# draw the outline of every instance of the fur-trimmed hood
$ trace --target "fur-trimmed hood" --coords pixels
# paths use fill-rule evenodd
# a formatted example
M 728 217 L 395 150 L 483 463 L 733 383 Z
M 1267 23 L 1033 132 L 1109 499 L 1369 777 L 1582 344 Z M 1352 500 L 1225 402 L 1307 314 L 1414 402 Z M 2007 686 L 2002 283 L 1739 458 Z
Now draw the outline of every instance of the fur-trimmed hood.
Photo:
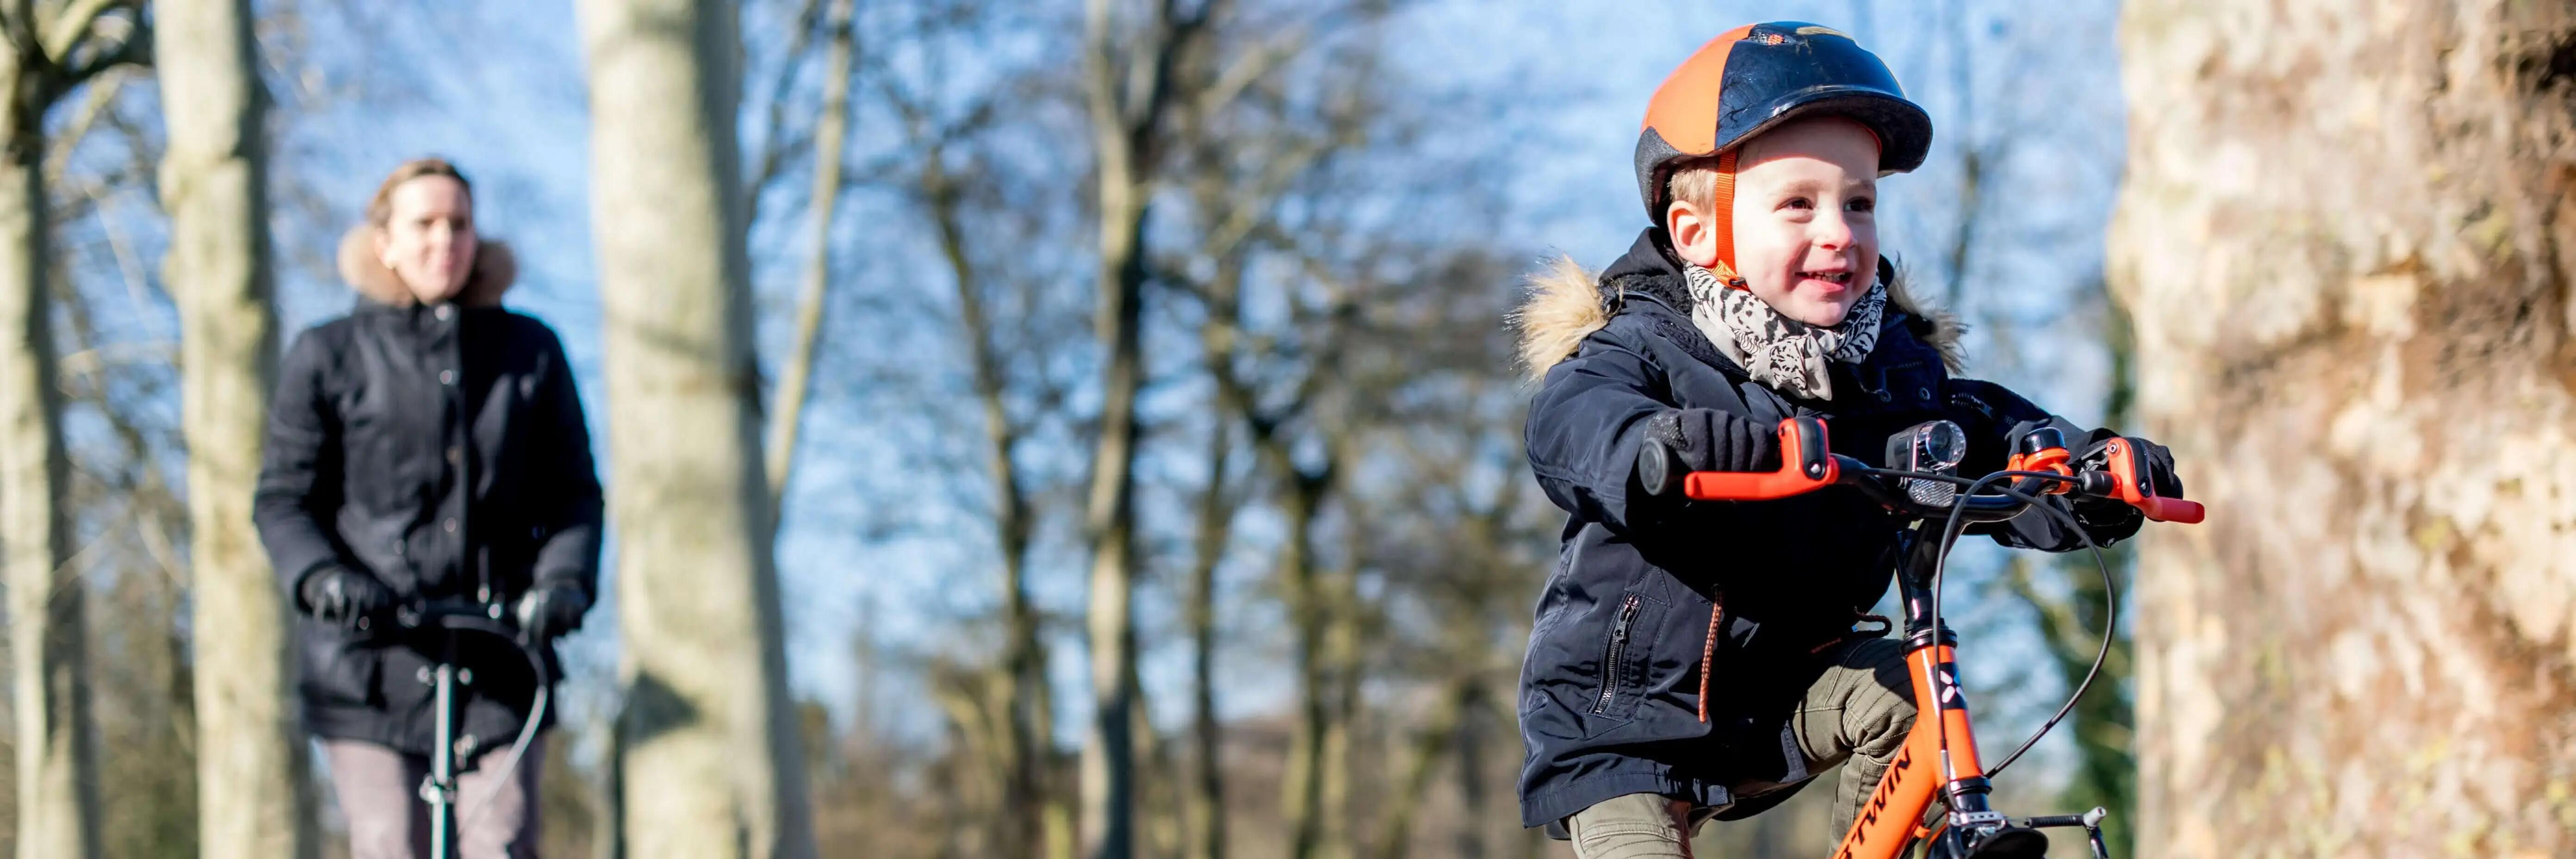
M 1608 324 L 1619 294 L 1602 274 L 1588 271 L 1569 256 L 1559 255 L 1528 276 L 1526 297 L 1507 320 L 1519 335 L 1518 362 L 1534 381 L 1556 364 L 1573 355 L 1584 339 Z M 1904 273 L 1882 258 L 1879 269 L 1892 307 L 1883 325 L 1901 326 L 1940 354 L 1945 365 L 1953 374 L 1963 370 L 1964 356 L 1959 343 L 1964 327 L 1951 312 L 1921 303 L 1910 293 Z M 1649 252 L 1663 255 L 1650 236 L 1641 237 L 1631 256 Z M 1634 266 L 1618 265 L 1607 274 L 1620 274 Z
M 408 307 L 417 303 L 417 298 L 379 258 L 374 246 L 375 237 L 381 228 L 363 224 L 345 234 L 337 249 L 337 267 L 344 282 L 365 299 L 395 307 Z M 515 283 L 517 264 L 514 251 L 505 241 L 485 239 L 480 242 L 471 273 L 453 302 L 464 307 L 487 307 L 500 305 L 503 294 Z

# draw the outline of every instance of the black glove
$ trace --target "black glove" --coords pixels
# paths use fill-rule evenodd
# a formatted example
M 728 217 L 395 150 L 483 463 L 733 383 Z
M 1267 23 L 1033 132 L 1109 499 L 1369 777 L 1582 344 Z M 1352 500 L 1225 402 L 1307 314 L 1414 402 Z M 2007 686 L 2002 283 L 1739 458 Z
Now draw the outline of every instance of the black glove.
M 366 631 L 379 625 L 397 602 L 394 593 L 372 575 L 340 567 L 331 567 L 307 575 L 300 586 L 300 598 L 307 612 L 318 620 L 355 631 Z
M 2101 542 L 2131 536 L 2143 522 L 2143 514 L 2126 502 L 2111 498 L 2079 497 L 2072 506 L 2077 519 Z M 2175 470 L 2174 460 L 2168 448 L 2142 438 L 2130 437 L 2129 441 L 2140 453 L 2140 464 L 2145 468 L 2148 485 L 2158 497 L 2183 498 L 2184 488 Z M 2100 470 L 2107 467 L 2109 443 L 2119 436 L 2097 431 L 2076 461 L 2079 470 Z
M 2143 438 L 2129 436 L 2129 441 L 2140 451 L 2142 464 L 2146 467 L 2149 485 L 2158 497 L 2185 498 L 2183 485 L 2175 471 L 2175 462 L 2168 448 Z M 2098 469 L 2106 467 L 2108 444 L 2115 436 L 2096 433 L 2101 436 L 2091 442 L 2079 458 L 2080 467 L 2084 469 Z
M 1778 429 L 1728 412 L 1703 408 L 1665 410 L 1649 417 L 1645 425 L 1645 444 L 1641 446 L 1639 480 L 1649 495 L 1666 495 L 1681 483 L 1681 475 L 1695 471 L 1766 472 L 1779 470 Z M 1658 454 L 1669 456 L 1668 462 L 1653 462 Z
M 576 585 L 558 582 L 539 586 L 523 595 L 518 602 L 515 614 L 523 634 L 532 642 L 546 642 L 579 629 L 591 599 Z

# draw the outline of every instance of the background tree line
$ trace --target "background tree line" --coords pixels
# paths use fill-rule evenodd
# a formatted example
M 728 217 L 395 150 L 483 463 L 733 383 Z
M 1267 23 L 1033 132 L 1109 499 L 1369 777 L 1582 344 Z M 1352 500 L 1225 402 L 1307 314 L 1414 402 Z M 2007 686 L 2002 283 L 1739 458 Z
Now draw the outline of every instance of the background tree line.
M 328 258 L 371 176 L 402 156 L 443 150 L 477 173 L 488 223 L 531 261 L 525 305 L 567 333 L 608 462 L 615 582 L 574 656 L 545 799 L 550 856 L 1512 857 L 1563 850 L 1517 827 L 1514 676 L 1560 518 L 1534 490 L 1519 453 L 1521 386 L 1501 321 L 1523 272 L 1550 247 L 1598 264 L 1627 241 L 1623 148 L 1655 77 L 1709 32 L 1771 17 L 1832 22 L 1887 55 L 1941 130 L 1930 167 L 1889 182 L 1888 244 L 1972 322 L 1976 367 L 2065 411 L 2170 440 L 2219 522 L 2116 553 L 2134 624 L 2109 625 L 2091 567 L 1968 549 L 1958 575 L 1994 743 L 2018 741 L 2084 673 L 2099 635 L 2116 637 L 2108 678 L 2004 790 L 2014 809 L 2114 808 L 2117 839 L 2149 855 L 2561 854 L 2571 823 L 2568 442 L 2576 169 L 2576 15 L 2527 5 L 2402 3 L 2374 17 L 2319 0 L 2254 12 L 2169 4 L 1804 3 L 1510 11 L 1430 0 L 981 2 L 584 0 L 576 6 L 217 0 L 25 0 L 0 7 L 9 106 L 0 123 L 0 511 L 11 678 L 0 835 L 20 857 L 318 856 L 339 850 L 291 702 L 287 612 L 246 515 L 277 344 L 347 305 Z M 1704 834 L 1702 849 L 1787 855 L 1823 849 L 1821 790 L 1776 813 Z

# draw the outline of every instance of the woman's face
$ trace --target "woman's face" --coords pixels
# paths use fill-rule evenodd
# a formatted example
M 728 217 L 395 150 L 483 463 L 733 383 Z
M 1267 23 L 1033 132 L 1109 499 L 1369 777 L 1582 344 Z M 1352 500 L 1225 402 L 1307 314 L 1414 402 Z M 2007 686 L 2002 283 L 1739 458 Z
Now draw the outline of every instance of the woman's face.
M 446 176 L 424 176 L 408 180 L 395 188 L 390 197 L 390 215 L 376 242 L 380 260 L 425 305 L 450 300 L 461 290 L 471 272 L 477 249 L 470 194 L 461 182 Z

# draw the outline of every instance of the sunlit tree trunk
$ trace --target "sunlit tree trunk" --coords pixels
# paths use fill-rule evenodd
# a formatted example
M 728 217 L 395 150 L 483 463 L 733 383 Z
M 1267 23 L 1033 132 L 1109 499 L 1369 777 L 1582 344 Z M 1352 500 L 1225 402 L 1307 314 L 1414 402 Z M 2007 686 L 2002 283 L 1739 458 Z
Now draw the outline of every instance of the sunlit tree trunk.
M 619 735 L 625 850 L 636 857 L 811 857 L 814 853 L 797 720 L 786 689 L 780 598 L 771 551 L 739 172 L 735 117 L 739 88 L 735 5 L 691 0 L 584 0 L 579 7 L 590 82 L 592 126 L 592 213 L 601 286 L 613 521 L 618 522 L 618 597 L 625 699 Z
M 2123 59 L 2131 125 L 2127 176 L 2112 234 L 2114 284 L 2137 323 L 2138 409 L 2148 433 L 2173 445 L 2191 494 L 2209 504 L 2209 525 L 2150 529 L 2139 550 L 2140 851 L 2147 856 L 2566 856 L 2576 847 L 2576 527 L 2576 301 L 2576 9 L 2563 3 L 2433 2 L 2221 4 L 2144 0 L 2124 8 Z
M 187 440 L 194 653 L 197 737 L 199 855 L 212 859 L 264 859 L 315 855 L 306 752 L 293 704 L 292 613 L 260 547 L 250 516 L 276 354 L 263 114 L 268 102 L 261 82 L 249 0 L 165 0 L 155 5 L 156 62 L 167 138 L 160 177 L 162 201 L 172 221 L 165 275 L 182 323 L 183 424 Z
M 129 25 L 127 40 L 105 44 L 92 40 L 93 27 L 113 4 L 89 3 L 63 8 L 20 1 L 0 17 L 0 131 L 0 331 L 0 469 L 0 557 L 7 578 L 17 745 L 18 854 L 29 859 L 96 856 L 99 848 L 94 726 L 91 722 L 85 648 L 85 595 L 63 505 L 68 469 L 61 427 L 62 397 L 53 334 L 49 201 L 42 167 L 48 147 L 43 119 L 58 99 L 111 65 L 136 59 L 150 36 Z M 64 61 L 82 47 L 88 49 L 75 64 Z
M 1141 312 L 1148 260 L 1144 228 L 1153 190 L 1153 164 L 1173 101 L 1172 71 L 1178 57 L 1206 30 L 1211 4 L 1185 16 L 1174 2 L 1154 3 L 1150 19 L 1130 26 L 1116 19 L 1110 0 L 1089 0 L 1085 5 L 1084 92 L 1094 150 L 1098 247 L 1094 333 L 1100 348 L 1100 414 L 1086 502 L 1085 531 L 1091 550 L 1086 618 L 1092 703 L 1080 763 L 1080 855 L 1086 859 L 1128 859 L 1135 851 L 1135 741 L 1131 727 L 1136 692 L 1131 683 L 1136 644 L 1132 608 L 1134 585 L 1134 464 L 1138 450 L 1136 400 L 1142 385 Z
M 95 765 L 86 679 L 84 590 L 72 567 L 61 496 L 67 468 L 61 437 L 61 398 L 50 321 L 48 222 L 39 168 L 44 147 L 38 120 L 24 104 L 12 103 L 0 153 L 0 321 L 8 335 L 0 341 L 0 551 L 5 551 L 17 730 L 19 854 L 22 858 L 95 856 L 97 850 Z

